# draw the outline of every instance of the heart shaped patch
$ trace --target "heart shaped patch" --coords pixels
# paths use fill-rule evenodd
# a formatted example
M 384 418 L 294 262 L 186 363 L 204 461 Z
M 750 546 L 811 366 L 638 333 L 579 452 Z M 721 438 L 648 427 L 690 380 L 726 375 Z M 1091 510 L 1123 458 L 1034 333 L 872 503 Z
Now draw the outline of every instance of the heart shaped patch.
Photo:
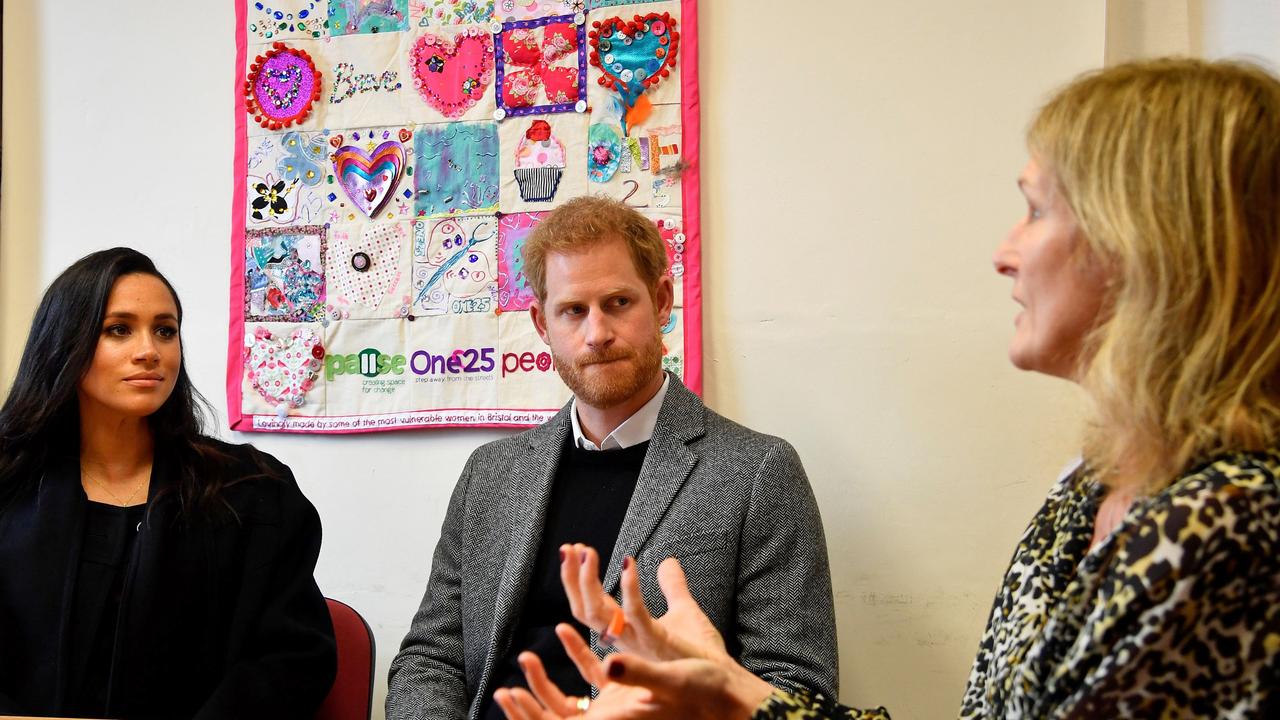
M 400 278 L 399 259 L 402 245 L 407 241 L 407 234 L 400 224 L 367 225 L 358 241 L 345 232 L 337 232 L 331 256 L 339 259 L 336 263 L 332 263 L 330 273 L 337 291 L 349 301 L 376 310 L 382 301 L 392 290 Z M 364 255 L 363 269 L 351 261 L 358 254 Z
M 267 328 L 258 326 L 251 337 L 247 336 L 244 357 L 246 375 L 252 388 L 269 403 L 276 407 L 300 407 L 305 403 L 307 394 L 314 386 L 319 376 L 324 352 L 318 336 L 313 330 L 303 327 L 294 329 L 287 337 L 274 336 Z
M 657 86 L 675 64 L 678 53 L 679 34 L 676 30 L 676 20 L 667 13 L 650 13 L 627 22 L 616 16 L 594 23 L 589 35 L 590 52 L 589 61 L 604 73 L 598 82 L 620 94 L 626 108 L 634 107 L 638 98 L 648 89 Z
M 265 54 L 256 57 L 244 85 L 246 109 L 263 128 L 278 130 L 304 121 L 321 92 L 322 78 L 306 50 L 291 48 L 277 41 Z
M 425 102 L 446 117 L 455 119 L 463 115 L 481 99 L 492 82 L 494 73 L 493 37 L 478 27 L 472 27 L 454 40 L 429 33 L 420 36 L 410 50 L 410 65 L 416 88 Z
M 403 144 L 395 140 L 388 140 L 380 145 L 369 155 L 356 146 L 342 146 L 333 154 L 333 165 L 340 184 L 349 198 L 365 215 L 371 218 L 378 213 L 391 197 L 404 172 L 406 156 Z

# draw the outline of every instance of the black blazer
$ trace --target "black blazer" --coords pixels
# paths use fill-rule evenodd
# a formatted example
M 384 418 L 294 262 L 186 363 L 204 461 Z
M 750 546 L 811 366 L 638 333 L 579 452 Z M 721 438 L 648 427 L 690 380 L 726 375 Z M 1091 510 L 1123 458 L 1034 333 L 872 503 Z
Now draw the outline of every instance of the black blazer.
M 256 475 L 255 454 L 285 479 L 254 478 L 230 487 L 225 496 L 239 518 L 185 525 L 178 520 L 176 495 L 169 494 L 153 501 L 135 543 L 124 586 L 109 693 L 109 715 L 126 718 L 199 718 L 310 717 L 324 698 L 336 672 L 335 640 L 327 607 L 312 576 L 322 538 L 318 513 L 302 494 L 287 466 L 249 446 L 217 444 L 234 459 L 236 477 Z M 42 480 L 0 516 L 0 713 L 60 714 L 67 701 L 70 666 L 83 658 L 70 657 L 68 631 L 87 504 L 79 477 L 78 457 L 71 453 L 51 463 Z M 175 482 L 173 462 L 158 449 L 153 467 L 150 497 Z

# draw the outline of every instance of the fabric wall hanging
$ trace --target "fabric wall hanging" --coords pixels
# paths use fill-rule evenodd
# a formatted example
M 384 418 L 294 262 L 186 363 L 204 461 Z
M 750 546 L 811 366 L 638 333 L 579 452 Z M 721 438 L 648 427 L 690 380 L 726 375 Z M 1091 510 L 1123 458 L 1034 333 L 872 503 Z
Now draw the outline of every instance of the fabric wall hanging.
M 677 291 L 675 311 L 664 325 L 665 365 L 696 392 L 702 391 L 698 149 L 697 0 L 237 0 L 235 187 L 232 206 L 231 340 L 228 355 L 228 412 L 234 430 L 333 433 L 458 426 L 526 427 L 552 416 L 569 396 L 527 314 L 533 296 L 523 275 L 522 244 L 547 213 L 575 195 L 604 194 L 629 203 L 654 222 L 667 244 Z

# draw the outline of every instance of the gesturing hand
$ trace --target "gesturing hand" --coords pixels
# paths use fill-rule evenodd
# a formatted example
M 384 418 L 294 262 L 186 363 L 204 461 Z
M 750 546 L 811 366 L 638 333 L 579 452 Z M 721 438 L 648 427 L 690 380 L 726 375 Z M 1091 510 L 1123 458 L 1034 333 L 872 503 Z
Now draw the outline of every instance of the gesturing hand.
M 533 653 L 522 653 L 518 659 L 532 692 L 522 688 L 500 689 L 493 696 L 509 720 L 566 720 L 573 717 L 588 720 L 674 720 L 682 717 L 691 720 L 746 720 L 771 692 L 770 687 L 735 664 L 727 666 L 704 659 L 688 659 L 663 662 L 650 662 L 636 656 L 614 655 L 601 664 L 574 628 L 562 623 L 555 630 L 569 656 L 587 681 L 599 688 L 598 694 L 584 713 L 579 704 L 580 699 L 567 696 L 549 679 L 541 662 Z
M 629 557 L 624 560 L 620 581 L 622 596 L 621 613 L 626 622 L 617 637 L 609 635 L 610 626 L 619 610 L 618 602 L 604 591 L 599 579 L 599 559 L 595 550 L 583 544 L 562 546 L 561 577 L 574 618 L 600 633 L 603 642 L 648 660 L 658 661 L 697 658 L 720 662 L 732 662 L 726 651 L 722 637 L 691 595 L 681 565 L 673 558 L 664 559 L 658 570 L 658 581 L 668 606 L 668 612 L 659 619 L 651 617 L 643 600 L 635 562 Z
M 652 703 L 652 693 L 645 688 L 614 683 L 608 679 L 604 667 L 574 628 L 566 623 L 556 626 L 556 633 L 570 658 L 584 679 L 600 691 L 585 713 L 580 706 L 581 699 L 567 696 L 550 680 L 540 660 L 534 653 L 524 652 L 517 658 L 532 692 L 521 688 L 501 689 L 495 692 L 494 699 L 510 720 L 561 720 L 580 717 L 592 720 L 639 720 L 664 717 Z

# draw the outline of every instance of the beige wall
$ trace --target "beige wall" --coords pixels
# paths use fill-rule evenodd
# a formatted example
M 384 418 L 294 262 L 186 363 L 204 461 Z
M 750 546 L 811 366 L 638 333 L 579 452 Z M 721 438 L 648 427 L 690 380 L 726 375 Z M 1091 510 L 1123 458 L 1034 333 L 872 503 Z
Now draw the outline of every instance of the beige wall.
M 0 171 L 0 388 L 7 389 L 15 371 L 40 286 L 40 238 L 38 220 L 41 208 L 40 183 L 44 169 L 38 161 L 41 140 L 38 83 L 32 82 L 31 70 L 38 62 L 38 46 L 34 31 L 36 14 L 31 3 L 10 1 L 3 8 L 3 128 L 0 145 L 3 149 Z
M 1053 87 L 1103 60 L 1102 2 L 830 2 L 817 5 L 809 22 L 768 21 L 772 2 L 703 3 L 708 342 L 708 397 L 730 415 L 793 440 L 805 460 L 824 514 L 833 563 L 842 653 L 842 693 L 846 702 L 888 705 L 896 718 L 937 718 L 954 714 L 991 598 L 1016 539 L 1073 448 L 1075 407 L 1069 386 L 1014 371 L 1004 357 L 1015 311 L 1008 280 L 996 276 L 989 261 L 997 243 L 1025 208 L 1014 182 L 1025 159 L 1021 135 L 1033 109 Z M 757 41 L 786 43 L 773 62 L 761 58 Z
M 953 715 L 994 590 L 1019 534 L 1075 445 L 1076 395 L 1068 385 L 1014 371 L 1004 357 L 1015 311 L 1008 282 L 990 268 L 993 248 L 1024 209 L 1013 182 L 1025 159 L 1021 135 L 1033 109 L 1056 86 L 1135 42 L 1116 6 L 1099 0 L 818 0 L 786 4 L 761 0 L 702 0 L 702 35 L 707 399 L 733 419 L 791 439 L 803 457 L 824 514 L 835 578 L 845 701 L 888 705 L 899 720 Z M 172 277 L 187 306 L 186 348 L 194 380 L 221 408 L 226 339 L 233 45 L 231 3 L 174 3 L 11 0 L 5 4 L 4 203 L 0 245 L 0 386 L 8 381 L 36 292 L 61 268 L 89 250 L 124 242 L 148 251 Z M 379 685 L 422 591 L 449 490 L 471 447 L 500 433 L 454 431 L 337 438 L 244 436 L 288 462 L 325 519 L 325 544 L 317 574 L 323 589 L 364 611 L 378 636 Z M 1260 10 L 1205 2 L 1198 7 L 1174 0 L 1182 25 L 1158 37 L 1185 38 L 1201 23 L 1217 28 L 1203 46 L 1230 47 L 1231 30 Z M 164 174 L 114 161 L 121 143 L 180 149 Z

